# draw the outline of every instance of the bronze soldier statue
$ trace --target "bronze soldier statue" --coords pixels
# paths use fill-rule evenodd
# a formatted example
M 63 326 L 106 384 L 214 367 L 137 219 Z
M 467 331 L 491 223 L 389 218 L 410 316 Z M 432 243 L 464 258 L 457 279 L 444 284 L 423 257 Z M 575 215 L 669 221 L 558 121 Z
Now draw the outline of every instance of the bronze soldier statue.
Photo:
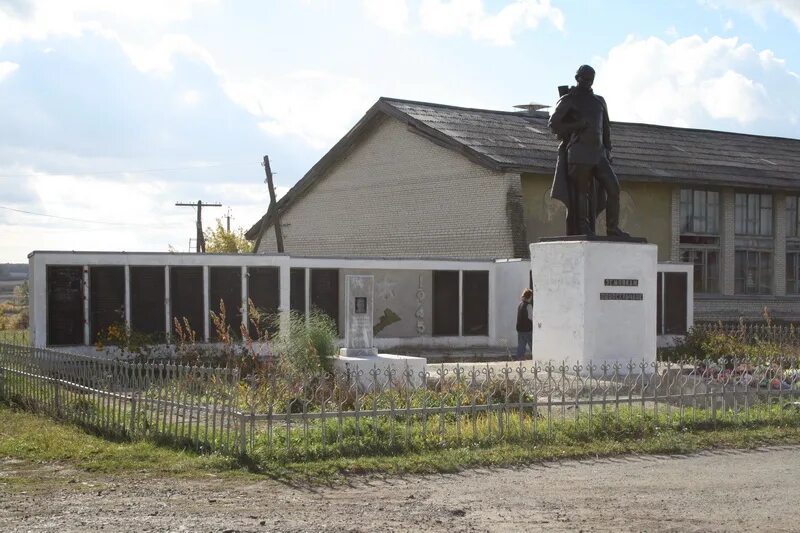
M 602 210 L 606 209 L 606 232 L 609 237 L 629 238 L 630 236 L 619 228 L 620 200 L 620 189 L 618 180 L 611 166 L 611 149 L 610 128 L 607 108 L 604 98 L 594 94 L 592 88 L 596 71 L 590 66 L 582 65 L 574 76 L 578 85 L 566 91 L 559 100 L 549 122 L 549 126 L 561 141 L 551 196 L 567 205 L 567 235 L 595 235 L 595 218 Z

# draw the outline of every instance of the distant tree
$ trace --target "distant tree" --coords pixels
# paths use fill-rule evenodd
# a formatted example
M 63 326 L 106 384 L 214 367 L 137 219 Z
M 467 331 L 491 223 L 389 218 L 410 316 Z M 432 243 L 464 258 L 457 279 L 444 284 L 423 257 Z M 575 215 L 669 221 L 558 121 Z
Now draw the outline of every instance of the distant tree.
M 221 219 L 216 219 L 216 228 L 207 228 L 204 233 L 207 253 L 246 253 L 251 251 L 252 247 L 251 243 L 245 238 L 243 229 L 239 228 L 228 232 L 223 225 Z
M 29 287 L 27 279 L 22 284 L 15 286 L 13 292 L 16 305 L 24 306 L 28 306 Z

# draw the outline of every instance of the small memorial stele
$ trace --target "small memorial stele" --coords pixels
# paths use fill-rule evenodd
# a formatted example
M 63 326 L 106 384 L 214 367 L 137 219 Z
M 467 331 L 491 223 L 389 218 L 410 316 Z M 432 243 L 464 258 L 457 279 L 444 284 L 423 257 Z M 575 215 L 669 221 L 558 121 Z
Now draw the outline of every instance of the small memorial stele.
M 370 275 L 346 275 L 345 280 L 345 295 L 347 307 L 345 322 L 345 347 L 340 350 L 340 355 L 357 357 L 361 356 L 376 355 L 377 351 L 373 344 L 373 299 L 374 277 Z
M 345 346 L 339 350 L 339 356 L 334 358 L 334 365 L 337 371 L 347 375 L 347 379 L 356 380 L 360 386 L 366 389 L 370 387 L 397 385 L 421 387 L 425 383 L 426 369 L 426 359 L 422 357 L 379 353 L 373 342 L 374 301 L 373 297 L 374 279 L 373 275 L 345 275 Z

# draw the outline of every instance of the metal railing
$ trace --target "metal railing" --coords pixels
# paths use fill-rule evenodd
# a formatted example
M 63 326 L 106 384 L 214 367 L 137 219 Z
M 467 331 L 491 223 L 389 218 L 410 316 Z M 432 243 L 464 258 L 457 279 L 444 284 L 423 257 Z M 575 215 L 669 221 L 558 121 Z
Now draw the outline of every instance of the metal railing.
M 237 369 L 184 365 L 171 362 L 144 362 L 88 356 L 11 344 L 0 344 L 0 399 L 110 435 L 152 439 L 197 449 L 283 461 L 404 452 L 499 443 L 547 443 L 565 439 L 624 438 L 653 434 L 664 428 L 683 429 L 722 425 L 800 422 L 800 368 L 796 359 L 780 359 L 758 366 L 732 359 L 715 362 L 639 362 L 575 365 L 530 362 L 428 365 L 427 373 L 398 373 L 376 367 L 333 373 L 297 373 L 273 364 L 258 365 L 246 376 Z
M 704 333 L 721 333 L 732 337 L 744 343 L 751 344 L 759 341 L 773 343 L 782 346 L 791 346 L 800 347 L 800 326 L 792 324 L 743 323 L 737 324 L 707 323 L 699 323 L 694 325 L 693 330 Z

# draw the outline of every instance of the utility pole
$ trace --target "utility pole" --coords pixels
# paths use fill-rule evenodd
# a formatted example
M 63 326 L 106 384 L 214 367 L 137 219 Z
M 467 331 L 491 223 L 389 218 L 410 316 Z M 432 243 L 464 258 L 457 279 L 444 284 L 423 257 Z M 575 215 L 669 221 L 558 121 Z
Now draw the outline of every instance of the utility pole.
M 230 208 L 229 208 L 224 216 L 226 219 L 226 230 L 229 234 L 231 230 L 230 224 L 230 221 L 232 217 Z
M 221 207 L 221 203 L 205 203 L 201 200 L 199 200 L 195 203 L 178 203 L 174 204 L 177 206 L 196 207 L 197 219 L 196 225 L 197 227 L 196 246 L 196 253 L 205 253 L 205 241 L 202 228 L 202 206 L 211 207 Z
M 277 249 L 278 253 L 284 253 L 284 246 L 281 225 L 276 203 L 276 197 L 273 182 L 273 175 L 271 169 L 268 155 L 264 155 L 262 163 L 265 169 L 266 181 L 270 197 L 270 202 L 267 214 L 263 221 L 260 234 L 256 243 L 255 252 L 266 228 L 268 220 L 273 219 L 273 224 L 275 231 Z

